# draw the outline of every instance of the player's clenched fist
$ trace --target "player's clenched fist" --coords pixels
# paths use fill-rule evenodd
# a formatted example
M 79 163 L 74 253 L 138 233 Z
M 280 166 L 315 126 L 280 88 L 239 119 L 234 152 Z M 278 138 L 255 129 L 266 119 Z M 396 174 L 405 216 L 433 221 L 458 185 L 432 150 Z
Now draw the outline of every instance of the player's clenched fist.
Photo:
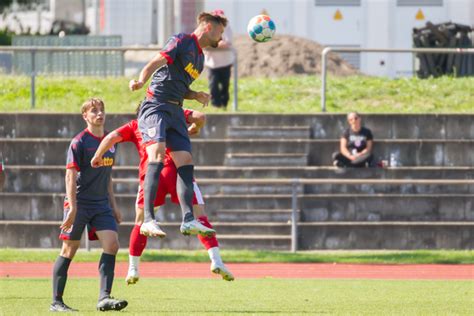
M 102 157 L 96 156 L 94 156 L 91 161 L 91 165 L 93 168 L 97 168 L 103 166 L 103 161 Z
M 132 91 L 134 91 L 142 88 L 144 84 L 143 82 L 135 80 L 136 79 L 132 79 L 129 83 L 129 89 Z

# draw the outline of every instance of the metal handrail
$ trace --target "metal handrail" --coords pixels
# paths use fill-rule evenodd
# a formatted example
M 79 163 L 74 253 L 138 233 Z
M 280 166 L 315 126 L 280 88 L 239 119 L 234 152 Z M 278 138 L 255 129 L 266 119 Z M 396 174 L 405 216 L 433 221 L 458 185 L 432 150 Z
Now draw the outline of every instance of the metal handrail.
M 291 252 L 296 252 L 298 249 L 298 227 L 299 223 L 298 214 L 299 210 L 298 205 L 298 200 L 301 196 L 299 189 L 301 185 L 322 184 L 333 184 L 356 185 L 362 184 L 383 185 L 401 185 L 405 184 L 424 185 L 434 185 L 438 184 L 451 185 L 474 185 L 474 179 L 375 179 L 371 178 L 349 179 L 340 178 L 320 179 L 296 178 L 284 178 L 276 179 L 272 178 L 244 179 L 214 179 L 202 178 L 198 180 L 199 184 L 210 184 L 217 183 L 220 185 L 291 185 L 291 219 L 290 223 L 291 227 Z M 131 179 L 127 181 L 134 183 L 139 180 Z
M 107 52 L 120 52 L 124 53 L 128 51 L 159 51 L 162 47 L 141 47 L 133 46 L 111 47 L 85 46 L 63 46 L 59 47 L 53 46 L 0 46 L 0 52 L 4 51 L 9 52 L 31 52 L 31 61 L 32 65 L 31 78 L 31 86 L 30 90 L 31 98 L 31 108 L 34 108 L 36 103 L 35 86 L 36 71 L 35 66 L 35 54 L 39 52 L 92 52 L 96 51 Z M 231 49 L 234 54 L 233 75 L 233 83 L 234 95 L 232 108 L 233 112 L 236 112 L 238 108 L 238 100 L 237 96 L 238 92 L 238 80 L 237 61 L 238 57 L 236 49 Z
M 321 108 L 322 112 L 326 112 L 326 97 L 327 75 L 327 56 L 329 52 L 352 52 L 354 53 L 361 52 L 378 53 L 376 52 L 399 53 L 407 53 L 448 54 L 474 54 L 474 48 L 418 48 L 400 49 L 392 48 L 394 49 L 382 48 L 368 48 L 346 47 L 325 47 L 322 52 L 321 59 Z

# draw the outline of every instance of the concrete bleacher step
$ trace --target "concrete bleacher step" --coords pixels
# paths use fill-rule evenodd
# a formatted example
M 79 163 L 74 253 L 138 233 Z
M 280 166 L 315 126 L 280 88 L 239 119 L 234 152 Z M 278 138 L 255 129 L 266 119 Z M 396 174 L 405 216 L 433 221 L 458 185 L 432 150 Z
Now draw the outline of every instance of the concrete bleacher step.
M 287 251 L 291 249 L 291 235 L 230 235 L 224 234 L 218 236 L 219 243 L 220 249 L 237 249 L 260 250 L 270 250 L 268 249 Z
M 256 180 L 255 179 L 241 180 L 244 182 L 239 184 L 229 183 L 228 184 L 224 181 L 232 179 L 197 179 L 198 186 L 202 194 L 211 195 L 242 194 L 291 194 L 293 189 L 291 183 L 286 184 L 258 183 L 254 184 L 251 182 Z M 114 192 L 119 193 L 133 193 L 137 192 L 138 180 L 133 179 L 113 178 L 114 188 Z M 297 188 L 297 193 L 303 193 L 303 186 L 299 185 Z
M 331 154 L 339 149 L 339 139 L 331 139 L 288 140 L 280 139 L 194 139 L 193 144 L 193 158 L 196 165 L 201 166 L 223 166 L 226 158 L 226 154 L 253 153 L 257 151 L 261 153 L 305 153 L 308 157 L 308 165 L 332 165 Z M 392 153 L 396 156 L 397 160 L 401 166 L 465 166 L 470 167 L 474 166 L 474 139 L 467 140 L 419 139 L 377 139 L 376 153 L 378 157 L 388 159 Z M 54 139 L 32 138 L 18 139 L 0 138 L 0 148 L 6 165 L 65 165 L 66 153 L 70 140 L 59 138 Z M 124 144 L 119 147 L 115 165 L 138 165 L 138 156 L 132 144 Z
M 298 239 L 298 246 L 300 250 L 318 249 L 460 249 L 474 249 L 474 222 L 382 222 L 378 223 L 356 222 L 317 222 L 315 223 L 299 223 L 298 228 L 300 235 L 306 237 Z M 45 248 L 59 248 L 62 241 L 58 239 L 60 221 L 0 221 L 0 247 Z M 227 233 L 224 226 L 216 222 L 217 237 L 222 249 L 259 249 L 290 250 L 291 236 L 287 234 L 275 234 L 245 233 L 241 234 Z M 168 235 L 165 239 L 148 238 L 147 249 L 203 249 L 196 237 L 192 236 L 184 237 L 179 232 L 179 223 L 162 223 L 161 226 Z M 119 227 L 119 238 L 120 244 L 123 249 L 128 247 L 130 232 L 133 226 L 133 222 L 124 222 Z M 98 247 L 98 242 L 91 242 L 92 247 Z
M 225 157 L 224 165 L 229 166 L 304 166 L 308 165 L 308 155 L 304 153 L 228 153 Z
M 218 210 L 211 210 L 209 214 L 213 219 L 217 221 L 230 222 L 279 222 L 288 223 L 291 221 L 292 211 L 291 209 L 220 209 Z M 299 218 L 299 211 L 298 209 L 297 217 Z
M 474 249 L 474 222 L 451 221 L 427 222 L 423 221 L 413 222 L 398 221 L 376 222 L 312 222 L 299 224 L 297 231 L 306 238 L 299 240 L 299 250 L 309 249 L 402 249 L 406 250 L 419 249 Z
M 273 138 L 296 139 L 309 139 L 311 135 L 311 126 L 257 126 L 253 125 L 247 126 L 241 125 L 239 126 L 229 126 L 227 136 L 230 138 L 253 138 L 251 139 L 264 138 L 269 139 Z
M 215 179 L 226 178 L 298 178 L 321 179 L 331 178 L 336 179 L 366 179 L 370 178 L 379 179 L 474 179 L 474 167 L 408 167 L 386 168 L 347 168 L 341 169 L 331 166 L 295 166 L 291 167 L 271 166 L 250 167 L 246 166 L 239 167 L 221 166 L 195 166 L 195 177 L 198 181 L 203 178 L 211 178 Z M 5 165 L 6 179 L 4 192 L 65 192 L 64 177 L 66 168 L 62 165 L 51 166 L 25 165 Z M 122 178 L 132 180 L 138 178 L 138 166 L 114 166 L 112 175 L 114 179 Z M 137 192 L 135 187 L 133 192 Z
M 395 114 L 387 114 L 382 113 L 364 115 L 364 122 L 374 133 L 376 139 L 395 138 L 401 139 L 405 138 L 456 139 L 474 139 L 473 115 L 468 113 L 454 114 L 409 114 L 405 113 Z M 338 138 L 347 123 L 345 113 L 285 114 L 257 114 L 221 113 L 219 114 L 207 114 L 207 121 L 201 133 L 202 137 L 213 138 L 226 137 L 230 126 L 310 126 L 313 133 L 313 138 Z M 0 114 L 0 137 L 56 137 L 71 138 L 80 131 L 84 129 L 84 122 L 81 116 L 75 113 L 4 113 Z M 107 117 L 106 129 L 112 130 L 133 119 L 137 117 L 133 114 L 117 114 L 109 113 Z M 39 130 L 37 126 L 43 126 Z
M 229 249 L 270 249 L 289 250 L 291 238 L 287 231 L 276 230 L 275 228 L 287 227 L 288 225 L 270 223 L 268 226 L 263 223 L 240 223 L 236 225 L 224 223 L 214 223 L 214 227 L 217 231 L 217 236 L 220 243 L 221 247 L 225 246 Z M 48 248 L 55 248 L 60 247 L 62 241 L 58 239 L 60 221 L 4 221 L 0 220 L 0 247 Z M 160 223 L 160 227 L 167 233 L 167 237 L 162 239 L 156 238 L 148 238 L 148 249 L 152 248 L 191 249 L 202 249 L 202 246 L 196 236 L 183 236 L 179 231 L 180 222 L 172 223 Z M 119 240 L 122 248 L 128 247 L 130 232 L 133 227 L 133 222 L 124 222 L 119 227 Z M 92 247 L 98 246 L 98 242 L 91 242 Z
M 474 193 L 474 180 L 470 179 L 297 179 L 296 192 L 298 194 L 306 193 L 307 194 L 342 194 L 346 193 L 361 194 L 444 194 L 450 193 L 457 194 L 463 194 Z M 292 179 L 223 179 L 196 179 L 201 192 L 208 195 L 245 194 L 292 194 L 293 190 Z M 137 192 L 138 180 L 134 179 L 128 179 L 114 178 L 114 184 L 115 192 L 120 193 L 132 193 Z
M 412 221 L 474 221 L 474 196 L 470 194 L 326 194 L 306 194 L 298 196 L 298 207 L 301 211 L 300 216 L 302 221 L 385 221 L 389 220 Z M 0 193 L 0 220 L 57 220 L 62 218 L 62 209 L 64 194 L 30 193 Z M 252 194 L 254 195 L 236 195 L 204 196 L 206 212 L 210 214 L 222 209 L 246 209 L 250 210 L 265 209 L 291 209 L 291 195 L 274 195 Z M 122 212 L 125 221 L 134 221 L 136 194 L 117 194 L 116 198 Z M 177 221 L 181 219 L 181 212 L 178 206 L 168 200 L 165 206 L 158 213 L 158 217 L 167 221 Z

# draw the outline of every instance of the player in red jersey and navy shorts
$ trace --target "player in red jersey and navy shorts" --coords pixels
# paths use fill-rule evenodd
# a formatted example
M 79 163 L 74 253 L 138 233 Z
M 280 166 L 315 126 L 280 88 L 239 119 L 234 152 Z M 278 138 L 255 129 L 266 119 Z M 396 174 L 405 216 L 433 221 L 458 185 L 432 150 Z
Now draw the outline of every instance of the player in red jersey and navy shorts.
M 139 232 L 144 220 L 144 200 L 143 185 L 145 176 L 148 157 L 146 152 L 141 133 L 139 129 L 137 120 L 132 120 L 112 132 L 103 139 L 91 163 L 94 167 L 101 166 L 101 155 L 116 144 L 120 142 L 130 142 L 134 143 L 140 156 L 139 175 L 139 189 L 135 206 L 136 210 L 136 214 L 135 225 L 130 235 L 129 258 L 129 268 L 126 280 L 128 284 L 135 284 L 139 279 L 138 267 L 140 258 L 146 246 L 147 241 L 147 237 Z M 169 154 L 167 149 L 164 161 L 164 166 L 160 176 L 160 180 L 154 203 L 155 208 L 165 204 L 166 195 L 170 194 L 172 203 L 179 204 L 178 194 L 176 190 L 177 174 L 177 169 Z M 211 272 L 221 275 L 224 280 L 231 281 L 235 279 L 232 274 L 226 267 L 223 262 L 219 252 L 219 245 L 215 234 L 210 236 L 204 236 L 198 235 L 199 239 L 208 252 L 211 260 Z M 203 225 L 212 229 L 212 227 L 204 211 L 204 201 L 202 195 L 196 182 L 193 180 L 194 191 L 193 204 L 193 211 L 198 221 Z M 205 122 L 205 116 L 201 112 L 184 109 L 186 121 L 190 125 L 188 129 L 190 136 L 197 135 Z M 156 236 L 164 238 L 167 234 L 158 227 Z

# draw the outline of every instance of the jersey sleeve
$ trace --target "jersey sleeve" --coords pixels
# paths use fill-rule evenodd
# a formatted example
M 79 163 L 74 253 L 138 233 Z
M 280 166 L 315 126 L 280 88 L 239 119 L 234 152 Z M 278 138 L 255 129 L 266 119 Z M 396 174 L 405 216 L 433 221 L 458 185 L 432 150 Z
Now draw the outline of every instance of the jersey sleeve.
M 193 114 L 193 110 L 187 109 L 183 109 L 187 125 L 188 124 L 190 124 L 190 120 L 189 119 L 192 115 Z
M 170 37 L 164 47 L 161 51 L 161 55 L 165 57 L 167 59 L 167 63 L 169 64 L 173 64 L 182 46 L 181 44 L 181 40 L 177 35 Z
M 123 125 L 115 130 L 122 138 L 122 142 L 133 142 L 135 137 L 135 135 L 134 130 L 135 132 L 134 125 L 134 120 Z
M 80 171 L 81 160 L 83 156 L 83 150 L 82 143 L 76 139 L 73 139 L 69 147 L 67 155 L 67 160 L 66 169 L 70 169 L 73 168 L 77 170 L 78 171 Z
M 373 140 L 373 135 L 370 129 L 367 129 L 367 138 L 365 139 L 369 140 Z

